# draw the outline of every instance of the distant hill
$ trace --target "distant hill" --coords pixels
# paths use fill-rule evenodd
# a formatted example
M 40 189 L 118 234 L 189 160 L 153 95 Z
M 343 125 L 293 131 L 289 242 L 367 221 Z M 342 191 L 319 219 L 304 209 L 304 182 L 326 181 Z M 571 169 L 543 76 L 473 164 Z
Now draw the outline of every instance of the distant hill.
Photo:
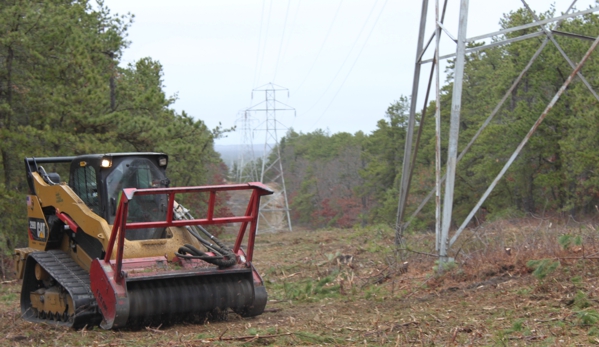
M 230 169 L 235 162 L 239 161 L 242 153 L 241 152 L 243 149 L 243 145 L 239 144 L 229 145 L 221 145 L 215 144 L 214 148 L 216 152 L 220 154 L 223 161 Z M 254 144 L 253 146 L 254 158 L 261 158 L 264 153 L 264 144 Z

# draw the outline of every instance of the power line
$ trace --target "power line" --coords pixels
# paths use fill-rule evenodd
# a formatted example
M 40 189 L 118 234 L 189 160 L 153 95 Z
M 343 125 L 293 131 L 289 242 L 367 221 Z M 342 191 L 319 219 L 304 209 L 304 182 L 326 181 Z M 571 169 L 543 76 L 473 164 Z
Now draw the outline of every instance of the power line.
M 382 14 L 385 7 L 388 1 L 389 0 L 385 0 L 385 2 L 382 7 L 366 39 L 356 58 L 353 63 L 343 81 L 334 95 L 330 102 L 325 109 L 321 115 L 317 120 L 312 126 L 313 129 L 315 126 L 321 119 L 332 104 L 343 87 L 346 81 L 350 75 L 353 69 L 360 57 L 373 31 L 377 24 L 379 19 Z
M 256 83 L 256 81 L 258 70 L 258 66 L 260 59 L 260 50 L 261 46 L 262 30 L 264 17 L 264 13 L 265 5 L 266 0 L 263 0 L 262 7 L 260 22 L 260 26 L 259 37 L 257 53 L 256 58 L 256 62 L 254 72 L 254 76 L 252 84 L 253 87 Z
M 301 2 L 301 0 L 298 0 L 295 10 L 294 18 L 289 31 L 289 35 L 287 40 L 285 46 L 283 53 L 283 57 L 285 57 L 289 46 L 289 43 L 293 34 L 298 15 Z
M 325 45 L 328 39 L 330 33 L 335 22 L 340 9 L 343 2 L 343 0 L 341 0 L 338 6 L 332 21 L 330 25 L 323 41 L 315 59 L 305 77 L 298 87 L 296 88 L 295 92 L 297 92 L 303 85 L 308 78 L 316 64 Z
M 314 104 L 308 108 L 308 110 L 301 114 L 303 115 L 306 114 L 316 106 L 322 99 L 328 91 L 335 80 L 345 65 L 355 47 L 365 28 L 379 0 L 377 0 L 374 4 L 360 31 L 354 42 L 352 46 L 339 69 L 322 94 Z
M 258 80 L 260 76 L 264 60 L 265 56 L 269 30 L 270 24 L 270 18 L 272 10 L 272 1 L 274 0 L 270 0 L 269 7 L 267 22 L 264 46 L 263 51 L 262 58 L 260 62 L 260 67 L 258 71 Z M 260 49 L 260 48 L 261 47 L 257 48 Z
M 281 40 L 280 44 L 279 49 L 277 60 L 275 67 L 275 73 L 274 71 L 273 81 L 275 81 L 281 56 L 281 54 L 283 46 L 283 42 L 286 28 L 290 5 L 291 0 L 288 0 L 288 1 L 285 18 L 284 20 L 284 24 L 282 32 Z

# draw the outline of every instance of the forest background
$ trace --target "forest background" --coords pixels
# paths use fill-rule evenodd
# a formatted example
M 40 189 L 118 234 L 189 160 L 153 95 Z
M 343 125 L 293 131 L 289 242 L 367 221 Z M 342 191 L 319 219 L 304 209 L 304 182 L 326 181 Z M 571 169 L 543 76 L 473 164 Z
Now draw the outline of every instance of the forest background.
M 164 93 L 161 63 L 146 57 L 126 67 L 119 66 L 121 55 L 128 45 L 126 33 L 132 22 L 131 16 L 111 16 L 109 9 L 86 0 L 50 0 L 38 2 L 12 0 L 0 2 L 0 216 L 0 247 L 5 255 L 26 242 L 24 205 L 27 189 L 23 158 L 109 152 L 156 151 L 169 153 L 169 176 L 173 186 L 199 185 L 222 183 L 229 171 L 214 149 L 214 140 L 230 129 L 208 129 L 203 121 L 171 108 L 177 96 L 168 96 Z M 294 224 L 310 228 L 333 227 L 347 228 L 359 225 L 395 223 L 409 99 L 400 97 L 387 108 L 386 117 L 378 121 L 376 130 L 369 134 L 329 133 L 323 130 L 306 133 L 289 130 L 279 143 Z M 580 216 L 596 213 L 599 196 L 599 121 L 597 101 L 577 80 L 570 86 L 481 209 L 486 218 L 501 218 L 529 213 Z M 454 211 L 456 220 L 463 218 L 485 190 L 572 70 L 553 46 L 548 45 L 473 148 L 458 165 Z M 466 64 L 460 128 L 460 146 L 465 145 L 513 82 L 540 44 L 537 38 L 470 54 Z M 416 164 L 408 208 L 413 210 L 434 185 L 434 123 L 430 117 L 422 126 L 422 147 Z M 592 37 L 599 35 L 599 17 L 594 14 L 561 23 L 561 30 Z M 556 39 L 573 60 L 578 61 L 588 48 L 589 42 L 561 36 Z M 434 207 L 430 203 L 411 226 L 414 231 L 427 231 L 434 222 Z M 533 18 L 521 9 L 505 15 L 500 27 L 505 28 L 532 22 Z M 593 86 L 599 87 L 599 59 L 592 57 L 581 70 Z M 441 105 L 450 105 L 452 80 L 450 64 L 441 99 Z M 448 138 L 449 107 L 442 108 L 442 138 Z M 431 101 L 427 114 L 434 114 L 435 103 Z M 248 165 L 245 177 L 252 176 Z M 441 159 L 447 159 L 445 146 Z M 541 17 L 553 16 L 551 10 Z

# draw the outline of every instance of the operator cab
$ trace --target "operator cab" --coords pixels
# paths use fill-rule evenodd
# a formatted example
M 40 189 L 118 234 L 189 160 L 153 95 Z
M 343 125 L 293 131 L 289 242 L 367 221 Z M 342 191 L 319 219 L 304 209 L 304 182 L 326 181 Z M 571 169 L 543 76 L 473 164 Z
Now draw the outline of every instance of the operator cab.
M 124 188 L 157 188 L 168 187 L 169 181 L 165 174 L 166 167 L 168 162 L 168 155 L 161 153 L 114 153 L 110 154 L 98 154 L 77 156 L 71 161 L 69 185 L 73 190 L 93 212 L 104 218 L 110 225 L 114 222 L 120 194 Z M 161 221 L 166 220 L 167 195 L 156 195 L 136 196 L 130 201 L 127 222 L 138 222 Z M 125 236 L 128 240 L 137 240 L 167 238 L 165 228 L 127 229 Z

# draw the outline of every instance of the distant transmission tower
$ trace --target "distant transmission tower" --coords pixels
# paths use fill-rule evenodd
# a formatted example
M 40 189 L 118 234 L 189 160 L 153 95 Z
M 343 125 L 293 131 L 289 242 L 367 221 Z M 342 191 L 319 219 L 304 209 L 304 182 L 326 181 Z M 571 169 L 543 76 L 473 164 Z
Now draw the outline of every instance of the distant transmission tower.
M 242 137 L 242 147 L 239 153 L 238 164 L 236 172 L 234 173 L 238 182 L 255 181 L 259 180 L 259 176 L 255 157 L 253 140 L 254 134 L 253 125 L 257 120 L 251 117 L 251 113 L 247 111 L 239 111 L 240 116 L 235 123 L 240 123 L 239 127 Z
M 264 150 L 261 161 L 260 182 L 264 183 L 264 179 L 268 179 L 272 182 L 276 182 L 280 179 L 281 184 L 280 191 L 268 197 L 260 210 L 260 220 L 268 224 L 271 230 L 276 230 L 277 212 L 285 212 L 289 231 L 292 231 L 287 193 L 285 183 L 284 174 L 277 131 L 285 128 L 283 124 L 278 121 L 276 117 L 277 113 L 293 111 L 295 115 L 295 109 L 281 102 L 276 100 L 276 92 L 286 91 L 289 97 L 289 89 L 269 83 L 260 87 L 253 89 L 252 94 L 252 100 L 254 93 L 264 93 L 265 100 L 247 109 L 246 114 L 253 112 L 258 112 L 262 113 L 264 121 L 260 124 L 256 130 L 265 130 L 265 137 Z M 271 218 L 267 218 L 265 213 L 270 213 Z

